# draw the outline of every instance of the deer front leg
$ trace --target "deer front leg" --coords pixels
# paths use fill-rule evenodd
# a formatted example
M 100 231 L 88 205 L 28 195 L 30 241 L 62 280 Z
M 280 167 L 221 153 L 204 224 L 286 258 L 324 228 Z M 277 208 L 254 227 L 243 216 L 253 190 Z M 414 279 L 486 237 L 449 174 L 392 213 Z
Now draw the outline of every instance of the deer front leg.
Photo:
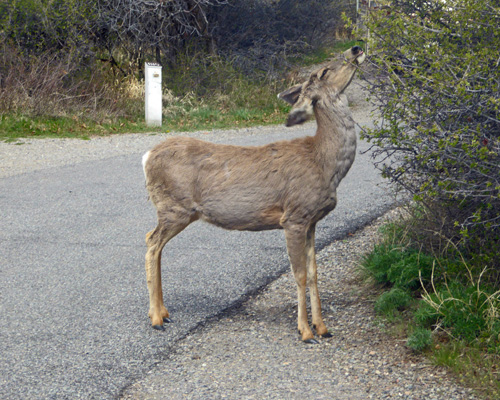
M 285 235 L 288 254 L 290 261 L 292 270 L 297 284 L 298 304 L 298 315 L 297 317 L 298 329 L 303 341 L 307 343 L 317 343 L 317 341 L 315 340 L 307 319 L 306 298 L 307 270 L 306 261 L 307 261 L 306 248 L 306 228 L 296 226 L 296 227 L 285 228 Z
M 307 282 L 309 289 L 311 303 L 312 323 L 318 335 L 325 337 L 329 337 L 333 336 L 329 332 L 323 320 L 321 308 L 321 303 L 317 286 L 317 269 L 315 249 L 315 225 L 312 225 L 307 232 L 306 243 L 307 267 Z

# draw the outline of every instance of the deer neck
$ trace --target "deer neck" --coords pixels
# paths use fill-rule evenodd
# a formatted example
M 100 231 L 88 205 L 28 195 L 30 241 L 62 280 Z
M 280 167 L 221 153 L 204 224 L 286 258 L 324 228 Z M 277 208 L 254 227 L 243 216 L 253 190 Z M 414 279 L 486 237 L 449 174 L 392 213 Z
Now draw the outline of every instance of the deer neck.
M 318 101 L 314 108 L 315 116 L 317 124 L 317 131 L 315 137 L 317 156 L 317 160 L 324 170 L 325 177 L 330 183 L 333 190 L 335 189 L 342 178 L 346 175 L 354 160 L 356 149 L 356 138 L 355 125 L 350 111 L 347 105 L 343 104 L 336 93 L 331 93 Z

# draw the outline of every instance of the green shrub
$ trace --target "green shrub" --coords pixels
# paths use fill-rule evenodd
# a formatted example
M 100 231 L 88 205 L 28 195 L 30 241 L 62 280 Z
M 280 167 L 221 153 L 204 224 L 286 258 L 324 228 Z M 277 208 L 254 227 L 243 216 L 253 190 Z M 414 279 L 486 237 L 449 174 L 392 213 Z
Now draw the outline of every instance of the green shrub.
M 438 323 L 439 319 L 439 312 L 433 307 L 428 303 L 423 301 L 419 301 L 418 306 L 414 314 L 413 318 L 416 325 L 423 328 L 429 328 L 434 327 Z M 436 295 L 429 295 L 432 299 L 436 299 Z
M 416 201 L 426 205 L 432 205 L 431 210 L 443 210 L 437 213 L 445 218 L 447 238 L 457 242 L 468 243 L 472 251 L 484 248 L 484 243 L 498 243 L 500 238 L 500 73 L 498 61 L 500 50 L 500 15 L 497 0 L 457 0 L 451 5 L 443 1 L 427 1 L 399 0 L 370 13 L 367 23 L 370 33 L 369 47 L 372 64 L 371 73 L 365 74 L 372 96 L 380 106 L 379 119 L 374 129 L 366 129 L 364 134 L 378 149 L 376 153 L 381 161 L 378 165 L 392 182 L 411 193 Z
M 376 282 L 380 284 L 389 284 L 388 272 L 391 265 L 401 260 L 402 256 L 402 252 L 398 248 L 394 248 L 392 245 L 383 243 L 375 246 L 374 250 L 370 253 L 364 256 L 362 263 L 363 267 Z
M 390 266 L 387 275 L 388 279 L 394 286 L 404 288 L 411 290 L 416 290 L 421 287 L 420 279 L 425 283 L 430 281 L 435 260 L 435 258 L 421 253 L 420 251 L 412 250 L 405 253 L 403 258 Z
M 399 245 L 387 243 L 383 243 L 376 246 L 373 251 L 363 258 L 362 265 L 365 269 L 374 279 L 377 283 L 410 290 L 416 290 L 420 288 L 420 279 L 425 284 L 430 281 L 435 263 L 435 258 L 421 253 L 422 252 L 409 248 L 403 248 Z
M 422 328 L 417 328 L 408 338 L 406 343 L 408 347 L 409 347 L 415 351 L 420 352 L 430 347 L 432 343 L 432 333 L 430 330 Z
M 396 311 L 400 311 L 404 309 L 411 303 L 412 299 L 411 295 L 407 292 L 399 288 L 392 288 L 390 291 L 386 292 L 379 296 L 375 303 L 375 311 L 380 314 L 389 316 L 394 315 Z
M 411 315 L 409 322 L 410 330 L 416 331 L 409 338 L 408 346 L 419 351 L 430 343 L 430 330 L 442 330 L 452 337 L 465 343 L 477 345 L 494 354 L 500 354 L 500 291 L 485 278 L 488 277 L 487 269 L 482 269 L 472 263 L 475 259 L 465 259 L 453 246 L 448 249 L 448 258 L 443 251 L 439 259 L 411 247 L 416 244 L 408 229 L 400 229 L 404 223 L 396 224 L 392 223 L 383 228 L 383 240 L 361 261 L 364 274 L 374 279 L 377 284 L 385 285 L 391 289 L 378 296 L 374 307 L 376 312 L 391 319 L 404 309 L 407 315 Z M 412 225 L 411 221 L 406 220 L 408 227 Z
M 429 315 L 429 320 L 437 314 L 440 326 L 448 330 L 454 337 L 465 340 L 470 343 L 485 335 L 493 338 L 494 342 L 498 343 L 499 338 L 497 332 L 500 326 L 498 319 L 500 311 L 500 293 L 491 288 L 479 285 L 465 284 L 461 282 L 455 282 L 444 287 L 437 288 L 435 292 L 431 294 L 425 294 L 423 298 L 427 305 L 423 307 L 423 311 L 419 315 L 419 319 L 421 323 L 425 322 L 425 314 Z M 431 309 L 433 309 L 435 314 L 433 314 Z

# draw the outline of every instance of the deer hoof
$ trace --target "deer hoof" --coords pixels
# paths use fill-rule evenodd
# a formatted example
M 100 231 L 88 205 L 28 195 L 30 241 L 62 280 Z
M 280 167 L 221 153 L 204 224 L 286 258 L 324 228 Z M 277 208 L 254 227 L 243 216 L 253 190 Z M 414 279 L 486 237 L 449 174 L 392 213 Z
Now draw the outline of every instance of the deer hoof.
M 161 331 L 165 331 L 165 327 L 162 325 L 153 325 L 153 327 L 152 325 L 153 329 Z
M 319 344 L 319 343 L 316 339 L 312 338 L 313 339 L 308 339 L 304 340 L 304 343 L 311 344 Z
M 166 317 L 164 317 L 163 320 L 163 322 L 167 323 L 171 323 L 173 322 L 170 318 Z
M 320 335 L 322 338 L 329 338 L 334 336 L 329 332 L 324 333 L 326 334 Z

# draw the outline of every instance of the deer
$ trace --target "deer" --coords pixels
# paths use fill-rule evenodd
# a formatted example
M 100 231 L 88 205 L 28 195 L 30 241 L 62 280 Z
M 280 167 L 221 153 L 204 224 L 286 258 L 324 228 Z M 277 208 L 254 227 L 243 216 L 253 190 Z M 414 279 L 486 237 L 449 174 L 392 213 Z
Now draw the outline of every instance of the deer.
M 332 337 L 323 320 L 317 284 L 317 269 L 315 249 L 315 227 L 337 204 L 337 187 L 349 170 L 355 158 L 357 137 L 351 112 L 340 96 L 352 80 L 358 67 L 365 59 L 365 53 L 358 45 L 345 51 L 342 57 L 313 72 L 305 82 L 292 86 L 277 96 L 292 105 L 285 126 L 301 124 L 314 116 L 317 126 L 315 135 L 280 141 L 260 146 L 239 146 L 213 143 L 187 137 L 172 137 L 157 145 L 142 157 L 148 197 L 156 208 L 158 226 L 146 235 L 147 252 L 145 258 L 146 275 L 149 294 L 149 315 L 153 329 L 165 330 L 164 323 L 171 322 L 170 315 L 164 304 L 161 280 L 161 257 L 164 246 L 191 223 L 200 220 L 228 230 L 262 231 L 276 229 L 283 229 L 289 259 L 297 287 L 297 327 L 302 340 L 307 343 L 318 343 L 309 324 L 306 306 L 306 288 L 309 288 L 312 319 L 312 325 L 319 337 Z

